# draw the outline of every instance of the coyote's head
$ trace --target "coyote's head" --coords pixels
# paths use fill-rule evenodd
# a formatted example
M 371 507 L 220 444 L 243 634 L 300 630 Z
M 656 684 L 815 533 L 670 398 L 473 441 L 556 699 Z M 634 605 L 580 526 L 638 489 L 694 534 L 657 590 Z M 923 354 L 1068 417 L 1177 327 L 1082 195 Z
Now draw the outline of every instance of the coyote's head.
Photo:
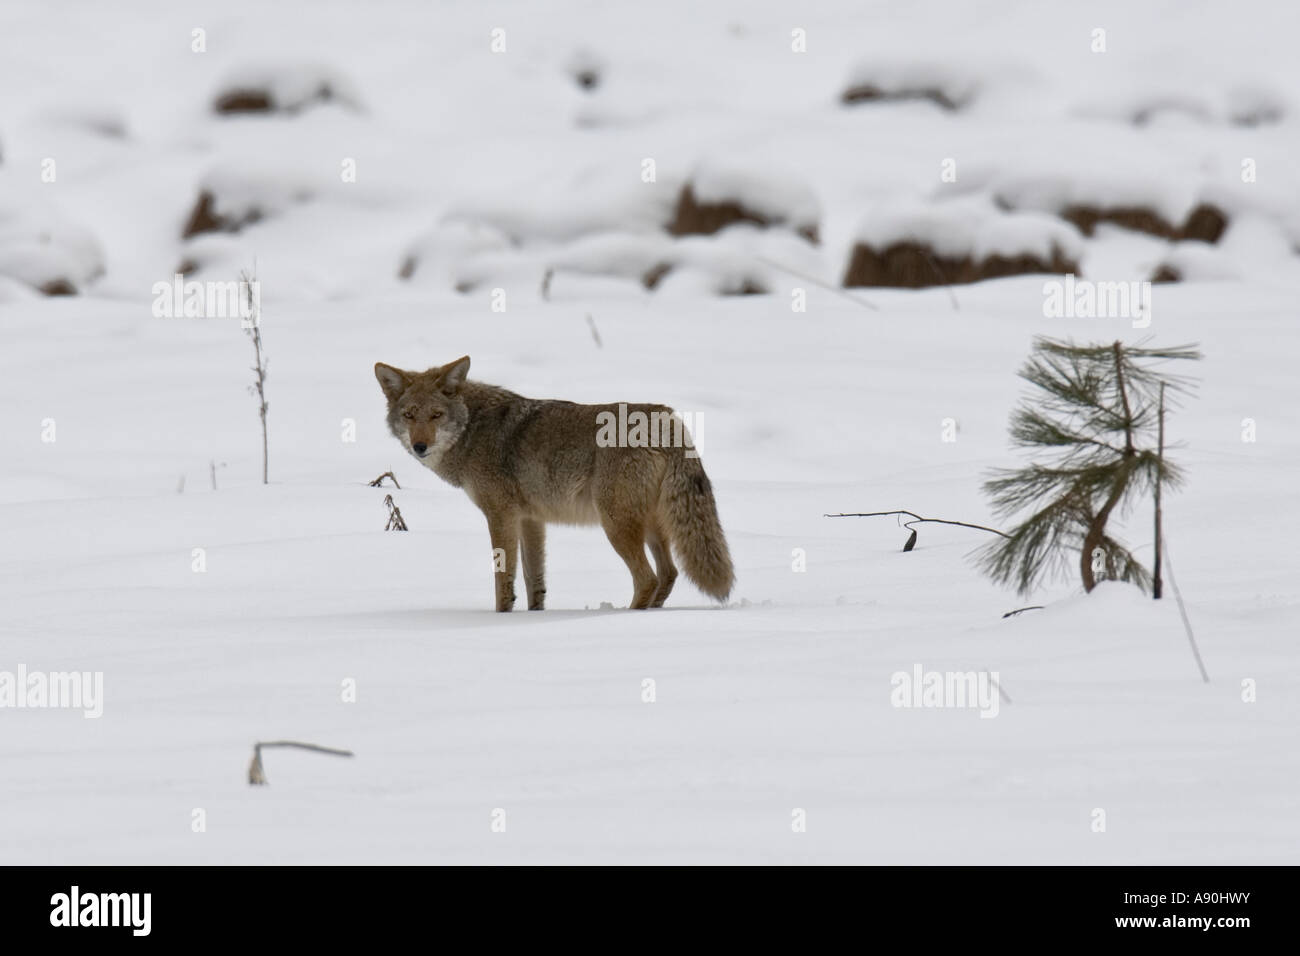
M 375 364 L 375 374 L 388 401 L 388 423 L 391 431 L 409 452 L 430 468 L 435 467 L 442 456 L 461 436 L 468 421 L 468 411 L 461 394 L 470 365 L 470 358 L 465 356 L 446 365 L 421 372 L 409 372 L 381 363 Z

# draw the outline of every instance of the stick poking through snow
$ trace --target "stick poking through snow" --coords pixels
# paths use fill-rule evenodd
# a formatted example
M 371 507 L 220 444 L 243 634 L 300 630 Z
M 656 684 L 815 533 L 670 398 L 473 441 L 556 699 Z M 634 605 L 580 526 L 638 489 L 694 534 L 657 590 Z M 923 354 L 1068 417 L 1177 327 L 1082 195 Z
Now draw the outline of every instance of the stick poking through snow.
M 827 514 L 823 517 L 863 517 L 897 515 L 909 515 L 912 519 L 901 524 L 912 532 L 903 548 L 903 552 L 910 552 L 914 547 L 917 540 L 917 532 L 913 525 L 922 522 L 939 523 L 987 531 L 1003 537 L 1008 537 L 1005 533 L 988 527 L 964 522 L 941 519 L 926 518 L 906 510 L 889 511 L 868 513 L 847 513 Z
M 339 756 L 350 757 L 354 756 L 353 752 L 346 750 L 325 747 L 318 745 L 293 741 L 255 742 L 253 759 L 250 765 L 248 773 L 250 785 L 264 785 L 268 783 L 264 771 L 261 755 L 262 748 L 293 748 Z

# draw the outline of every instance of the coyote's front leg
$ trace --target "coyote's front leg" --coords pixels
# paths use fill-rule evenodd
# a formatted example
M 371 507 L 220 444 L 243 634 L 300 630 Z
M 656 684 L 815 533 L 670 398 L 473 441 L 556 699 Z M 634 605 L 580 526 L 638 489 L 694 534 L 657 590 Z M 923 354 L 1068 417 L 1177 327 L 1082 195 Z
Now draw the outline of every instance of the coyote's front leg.
M 513 609 L 515 598 L 514 585 L 519 545 L 519 519 L 514 513 L 486 512 L 493 553 L 496 611 L 508 612 Z
M 521 521 L 520 532 L 521 536 L 523 575 L 529 610 L 540 610 L 544 608 L 545 592 L 545 524 L 539 520 L 526 518 Z

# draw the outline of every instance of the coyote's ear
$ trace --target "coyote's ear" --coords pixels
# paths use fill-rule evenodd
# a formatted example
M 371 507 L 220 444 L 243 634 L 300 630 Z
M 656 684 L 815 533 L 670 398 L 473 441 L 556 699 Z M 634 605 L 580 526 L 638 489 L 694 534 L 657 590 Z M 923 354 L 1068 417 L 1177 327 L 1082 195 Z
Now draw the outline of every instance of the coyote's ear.
M 455 394 L 460 390 L 464 383 L 470 367 L 470 356 L 464 356 L 444 367 L 441 378 L 440 387 L 444 394 L 450 396 Z
M 376 363 L 374 367 L 375 375 L 386 397 L 391 401 L 395 401 L 405 391 L 409 384 L 408 375 L 403 371 L 383 363 Z

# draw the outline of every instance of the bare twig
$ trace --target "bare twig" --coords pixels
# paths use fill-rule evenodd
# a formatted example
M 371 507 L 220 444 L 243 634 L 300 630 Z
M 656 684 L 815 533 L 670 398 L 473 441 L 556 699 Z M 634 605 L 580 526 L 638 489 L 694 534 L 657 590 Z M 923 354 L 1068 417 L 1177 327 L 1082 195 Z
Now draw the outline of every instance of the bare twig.
M 382 484 L 385 479 L 391 479 L 395 487 L 400 490 L 400 485 L 391 470 L 385 472 L 369 483 L 369 487 L 382 487 Z
M 1002 700 L 1009 705 L 1012 703 L 1011 699 L 993 675 L 993 671 L 986 669 L 990 681 L 997 690 Z
M 346 750 L 325 747 L 318 745 L 293 741 L 255 742 L 253 759 L 248 772 L 250 785 L 266 785 L 267 781 L 261 756 L 262 748 L 293 748 L 339 756 L 350 757 L 354 756 L 353 752 Z
M 1003 619 L 1020 614 L 1025 611 L 1036 609 L 1043 609 L 1044 606 L 1027 606 L 1007 612 L 1002 615 Z
M 1161 600 L 1163 593 L 1162 568 L 1162 475 L 1164 468 L 1165 422 L 1165 383 L 1161 381 L 1159 400 L 1158 443 L 1157 464 L 1154 491 L 1154 554 L 1152 570 L 1152 595 L 1154 600 Z
M 1166 542 L 1163 551 L 1164 560 L 1167 567 L 1170 584 L 1174 592 L 1185 629 L 1196 662 L 1204 683 L 1209 683 L 1210 679 L 1202 659 L 1192 631 L 1191 626 L 1182 597 L 1175 580 Z
M 788 266 L 762 256 L 754 256 L 756 260 L 768 266 L 787 273 L 824 290 L 837 295 L 872 311 L 879 311 L 877 306 L 848 292 L 843 289 L 828 283 L 808 274 L 803 273 Z
M 592 335 L 594 341 L 598 348 L 603 348 L 603 344 L 592 315 L 589 312 L 586 316 L 586 320 Z
M 1005 533 L 989 527 L 964 522 L 942 519 L 926 518 L 906 510 L 896 510 L 870 513 L 845 513 L 827 514 L 823 517 L 865 517 L 899 515 L 906 515 L 911 516 L 911 520 L 902 523 L 902 527 L 908 527 L 911 533 L 902 551 L 907 552 L 914 548 L 917 538 L 917 530 L 912 526 L 919 523 L 939 523 L 985 531 L 996 534 L 1004 538 L 1008 537 Z
M 267 364 L 262 353 L 262 342 L 260 334 L 260 313 L 258 300 L 253 293 L 255 274 L 251 279 L 247 272 L 240 272 L 248 304 L 250 327 L 246 329 L 254 345 L 256 362 L 252 369 L 256 375 L 255 385 L 250 387 L 250 393 L 255 393 L 259 401 L 259 414 L 262 431 L 263 457 L 263 483 L 268 485 L 268 459 L 267 414 L 269 406 L 266 399 L 264 387 L 267 375 Z
M 389 508 L 389 518 L 385 528 L 386 531 L 407 531 L 408 529 L 400 512 L 391 495 L 387 495 L 384 500 L 384 504 Z

